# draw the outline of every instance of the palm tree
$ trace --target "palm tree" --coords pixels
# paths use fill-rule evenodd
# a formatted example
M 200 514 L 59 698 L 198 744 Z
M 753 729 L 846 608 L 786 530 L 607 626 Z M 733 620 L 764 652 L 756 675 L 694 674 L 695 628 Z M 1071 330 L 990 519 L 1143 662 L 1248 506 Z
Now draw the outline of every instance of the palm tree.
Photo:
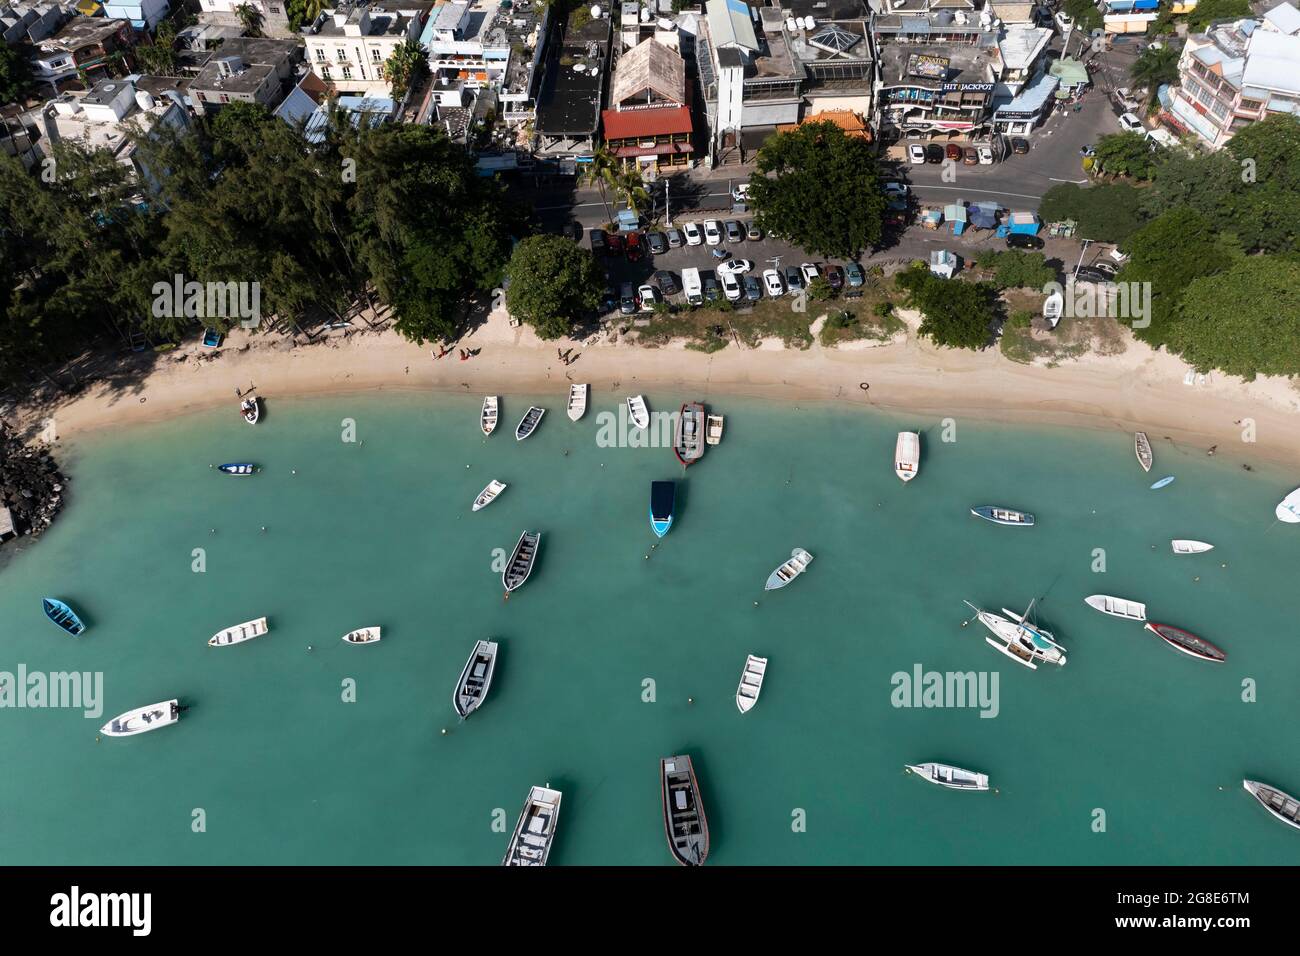
M 1148 46 L 1135 61 L 1129 75 L 1136 86 L 1144 86 L 1149 90 L 1148 100 L 1156 94 L 1160 85 L 1177 83 L 1179 78 L 1178 65 L 1180 53 L 1177 49 L 1166 46 L 1155 48 Z
M 247 36 L 252 37 L 262 37 L 262 28 L 264 21 L 263 13 L 256 7 L 248 3 L 241 3 L 235 8 L 235 12 L 242 25 Z
M 396 48 L 385 64 L 385 74 L 389 81 L 393 99 L 400 102 L 428 69 L 428 51 L 416 40 L 408 38 Z
M 607 185 L 613 186 L 616 178 L 619 165 L 618 161 L 606 147 L 602 146 L 595 149 L 590 163 L 584 164 L 585 168 L 583 178 L 587 183 L 597 185 L 600 189 L 602 201 L 606 210 L 607 222 L 612 222 L 613 216 L 610 208 L 606 191 Z
M 613 184 L 618 194 L 625 200 L 628 209 L 634 211 L 639 216 L 642 208 L 651 200 L 638 165 L 621 166 L 614 174 Z
M 304 22 L 308 24 L 314 23 L 321 13 L 324 8 L 324 0 L 305 0 L 304 15 Z

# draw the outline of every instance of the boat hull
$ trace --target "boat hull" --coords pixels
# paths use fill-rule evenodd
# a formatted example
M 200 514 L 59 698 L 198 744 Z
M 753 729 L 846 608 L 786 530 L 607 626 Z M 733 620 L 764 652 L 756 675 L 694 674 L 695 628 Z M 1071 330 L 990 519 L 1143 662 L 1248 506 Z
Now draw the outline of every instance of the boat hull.
M 701 403 L 685 403 L 681 407 L 674 437 L 674 453 L 683 466 L 687 467 L 696 462 L 703 455 L 705 447 L 704 437 L 705 417 L 705 409 Z
M 917 765 L 905 765 L 907 769 L 924 781 L 949 789 L 972 791 L 987 791 L 989 787 L 988 775 L 938 763 L 924 763 Z
M 1159 637 L 1176 650 L 1193 658 L 1218 663 L 1226 663 L 1226 653 L 1202 638 L 1178 628 L 1157 622 L 1148 621 L 1144 628 Z
M 1145 472 L 1149 472 L 1153 464 L 1153 453 L 1146 433 L 1138 431 L 1135 435 L 1135 454 L 1140 465 Z
M 502 862 L 502 866 L 545 866 L 555 837 L 562 796 L 560 791 L 534 786 L 530 790 L 518 823 L 513 833 Z
M 494 501 L 508 486 L 507 484 L 494 479 L 483 490 L 476 499 L 472 507 L 472 511 L 476 512 L 486 507 Z
M 241 413 L 245 421 L 250 424 L 256 425 L 260 418 L 260 404 L 257 398 L 250 398 L 241 403 Z
M 226 463 L 218 466 L 218 471 L 236 477 L 246 477 L 255 474 L 257 470 L 257 466 L 252 463 Z
M 895 455 L 895 467 L 896 475 L 905 483 L 909 482 L 916 477 L 919 470 L 920 442 L 920 434 L 915 432 L 900 432 L 897 437 Z
M 1279 521 L 1287 523 L 1300 523 L 1300 488 L 1297 488 L 1283 499 L 1275 508 L 1275 515 Z
M 521 536 L 502 574 L 502 582 L 507 595 L 524 584 L 529 577 L 535 563 L 540 542 L 540 533 L 524 531 Z
M 458 680 L 453 696 L 453 707 L 460 718 L 466 718 L 483 704 L 489 691 L 494 673 L 498 650 L 498 645 L 494 642 L 480 640 L 474 647 Z
M 663 538 L 669 531 L 673 523 L 675 507 L 675 482 L 669 481 L 653 481 L 651 485 L 651 496 L 649 512 L 650 523 L 653 531 L 658 538 Z
M 481 413 L 480 426 L 485 437 L 492 434 L 498 424 L 498 401 L 496 396 L 488 396 L 484 401 Z
M 1126 620 L 1141 622 L 1146 621 L 1146 607 L 1143 603 L 1126 600 L 1107 595 L 1092 595 L 1084 599 L 1087 605 L 1105 614 Z
M 54 598 L 42 598 L 42 605 L 43 611 L 49 620 L 70 636 L 78 636 L 84 632 L 86 628 L 85 624 L 79 617 L 66 603 Z
M 742 671 L 741 679 L 736 694 L 736 703 L 739 711 L 743 714 L 749 712 L 756 704 L 761 692 L 768 660 L 764 658 L 749 655 Z
M 971 509 L 972 515 L 1001 526 L 1024 527 L 1032 527 L 1036 524 L 1034 515 L 996 506 L 983 506 Z
M 381 638 L 381 627 L 366 627 L 349 632 L 342 637 L 343 642 L 355 645 L 371 644 L 380 642 Z
M 516 437 L 517 441 L 525 440 L 536 431 L 545 413 L 545 409 L 537 406 L 531 406 L 519 423 L 516 430 Z
M 700 798 L 698 784 L 690 757 L 684 755 L 661 759 L 661 789 L 666 834 L 671 854 L 678 863 L 685 866 L 703 865 L 709 853 L 709 835 L 706 815 Z
M 268 618 L 262 617 L 221 631 L 216 634 L 208 641 L 208 645 L 216 647 L 229 646 L 242 643 L 264 635 L 269 632 Z
M 574 422 L 579 421 L 585 414 L 587 406 L 589 385 L 584 384 L 571 386 L 567 407 L 567 417 Z
M 784 588 L 805 571 L 813 559 L 811 554 L 802 549 L 796 549 L 789 560 L 784 562 L 773 571 L 765 583 L 765 591 L 769 591 Z
M 172 699 L 132 710 L 119 715 L 101 727 L 100 731 L 103 735 L 111 737 L 125 737 L 132 736 L 169 726 L 178 721 L 180 709 L 178 699 Z
M 1243 780 L 1243 787 L 1249 793 L 1277 820 L 1295 829 L 1300 829 L 1300 800 L 1277 788 L 1257 781 Z
M 627 398 L 626 402 L 630 418 L 634 426 L 639 429 L 648 428 L 650 419 L 648 407 L 642 396 L 632 396 Z

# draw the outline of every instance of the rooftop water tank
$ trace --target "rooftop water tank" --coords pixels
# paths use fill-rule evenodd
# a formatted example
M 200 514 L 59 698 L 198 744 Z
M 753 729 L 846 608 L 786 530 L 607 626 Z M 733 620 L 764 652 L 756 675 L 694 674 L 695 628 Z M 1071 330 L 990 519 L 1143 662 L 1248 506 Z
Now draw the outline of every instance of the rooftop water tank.
M 785 22 L 786 29 L 790 32 L 796 31 L 799 28 L 794 17 L 788 17 Z
M 816 24 L 814 18 L 811 16 L 806 16 L 803 20 L 803 28 L 809 31 L 814 29 Z
M 148 111 L 153 109 L 156 106 L 154 97 L 148 91 L 138 90 L 135 95 L 136 102 L 140 109 Z
M 602 8 L 598 5 L 593 5 L 591 8 L 591 15 L 592 19 L 597 20 L 601 19 L 602 12 Z
M 652 17 L 652 14 L 649 8 L 643 7 L 640 12 L 640 19 L 642 23 L 649 23 Z

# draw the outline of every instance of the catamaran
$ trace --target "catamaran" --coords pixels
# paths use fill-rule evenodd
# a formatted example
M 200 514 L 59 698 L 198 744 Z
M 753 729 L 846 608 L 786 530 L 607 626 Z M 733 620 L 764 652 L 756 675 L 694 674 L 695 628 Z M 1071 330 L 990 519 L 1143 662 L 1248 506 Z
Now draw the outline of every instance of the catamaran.
M 494 501 L 498 495 L 508 487 L 506 483 L 493 479 L 489 483 L 477 497 L 472 507 L 473 512 L 480 510 Z
M 903 431 L 898 433 L 896 444 L 895 459 L 895 470 L 898 477 L 905 483 L 910 481 L 917 475 L 919 468 L 920 446 L 920 435 L 916 432 Z
M 518 823 L 512 835 L 502 862 L 502 866 L 545 866 L 554 840 L 562 795 L 560 791 L 544 787 L 533 786 L 530 790 Z
M 639 429 L 644 429 L 649 426 L 650 418 L 648 407 L 644 397 L 640 395 L 627 397 L 626 402 L 630 418 L 634 426 Z
M 742 671 L 741 679 L 736 694 L 736 703 L 739 711 L 743 714 L 751 710 L 756 703 L 760 694 L 768 662 L 767 658 L 749 655 Z
M 1141 622 L 1146 620 L 1146 608 L 1145 604 L 1112 596 L 1099 594 L 1087 597 L 1084 602 L 1091 607 L 1103 613 L 1128 620 Z
M 983 610 L 968 602 L 964 602 L 976 612 L 976 617 L 995 637 L 985 637 L 986 643 L 1012 659 L 1031 669 L 1036 669 L 1039 661 L 1063 666 L 1066 662 L 1065 650 L 1055 639 L 1053 634 L 1030 620 L 1036 598 L 1021 616 L 1003 607 L 1004 616 Z
M 498 396 L 487 396 L 484 400 L 481 413 L 481 430 L 485 436 L 490 436 L 497 426 L 498 418 Z
M 584 416 L 587 407 L 589 388 L 589 384 L 571 384 L 567 405 L 567 414 L 570 420 L 576 422 Z
M 987 775 L 940 763 L 929 762 L 916 765 L 906 765 L 906 769 L 911 773 L 926 781 L 949 789 L 983 791 L 989 790 L 989 781 Z
M 209 646 L 218 647 L 235 645 L 264 635 L 269 632 L 268 618 L 262 617 L 257 619 L 227 628 L 215 634 L 208 642 Z
M 1255 781 L 1243 780 L 1243 787 L 1249 793 L 1277 820 L 1296 829 L 1300 829 L 1300 800 L 1272 786 Z

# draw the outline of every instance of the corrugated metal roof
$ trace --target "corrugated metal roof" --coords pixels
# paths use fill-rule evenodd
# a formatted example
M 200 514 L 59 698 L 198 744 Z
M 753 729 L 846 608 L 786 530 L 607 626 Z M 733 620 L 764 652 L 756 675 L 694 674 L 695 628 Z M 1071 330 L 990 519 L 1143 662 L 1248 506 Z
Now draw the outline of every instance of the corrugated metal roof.
M 1300 61 L 1300 38 L 1267 31 L 1259 30 L 1254 33 L 1251 38 L 1242 79 L 1243 84 L 1285 91 L 1300 91 L 1300 79 L 1296 66 Z
M 648 88 L 661 97 L 679 104 L 686 103 L 684 63 L 682 59 L 676 52 L 651 37 L 621 55 L 615 70 L 611 92 L 611 102 L 617 106 Z
M 709 32 L 715 48 L 721 48 L 731 44 L 757 53 L 759 47 L 747 4 L 740 0 L 707 0 L 706 9 Z

